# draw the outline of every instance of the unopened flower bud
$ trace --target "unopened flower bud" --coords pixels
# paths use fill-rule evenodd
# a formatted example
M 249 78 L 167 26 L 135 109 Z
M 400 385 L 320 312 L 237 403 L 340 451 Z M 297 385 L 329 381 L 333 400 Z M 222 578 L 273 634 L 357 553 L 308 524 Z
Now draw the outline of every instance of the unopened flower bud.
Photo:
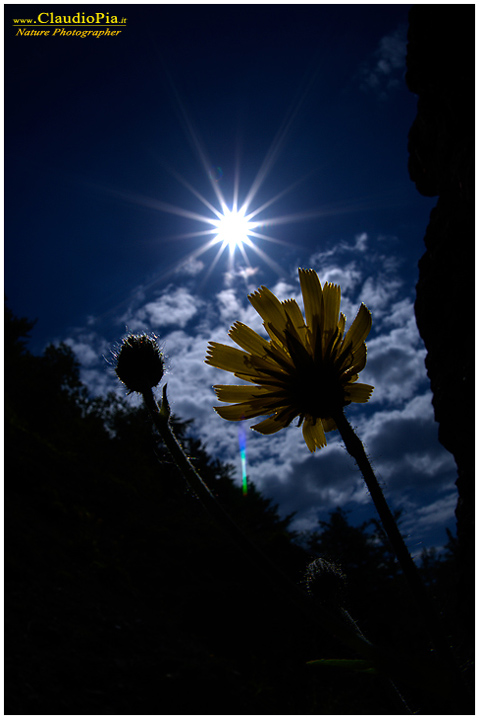
M 125 338 L 117 355 L 116 374 L 121 381 L 128 388 L 129 392 L 136 392 L 143 393 L 158 385 L 163 376 L 164 368 L 164 361 L 154 335 L 132 335 Z
M 308 565 L 304 578 L 308 593 L 314 596 L 316 600 L 326 605 L 336 606 L 341 604 L 343 600 L 346 587 L 346 577 L 340 567 L 334 563 L 321 558 L 318 558 Z

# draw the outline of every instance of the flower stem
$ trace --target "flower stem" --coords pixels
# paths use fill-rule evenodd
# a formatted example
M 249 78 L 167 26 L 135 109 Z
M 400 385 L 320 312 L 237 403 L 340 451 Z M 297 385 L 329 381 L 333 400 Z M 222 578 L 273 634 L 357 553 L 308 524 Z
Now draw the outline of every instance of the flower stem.
M 445 667 L 450 674 L 453 682 L 462 693 L 466 692 L 465 682 L 454 659 L 450 647 L 447 642 L 437 614 L 421 578 L 419 571 L 410 554 L 368 459 L 362 442 L 355 433 L 342 410 L 334 418 L 347 450 L 357 463 L 379 515 L 385 531 L 413 594 L 425 625 L 428 629 L 431 641 Z M 468 705 L 468 699 L 463 695 L 464 700 Z

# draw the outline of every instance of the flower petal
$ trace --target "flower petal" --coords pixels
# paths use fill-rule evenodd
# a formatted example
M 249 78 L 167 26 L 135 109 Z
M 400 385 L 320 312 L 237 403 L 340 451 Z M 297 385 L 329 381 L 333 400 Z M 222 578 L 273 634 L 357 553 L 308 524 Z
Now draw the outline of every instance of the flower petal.
M 239 378 L 255 384 L 261 384 L 265 381 L 277 383 L 281 380 L 284 374 L 284 369 L 276 362 L 270 358 L 263 358 L 245 353 L 235 348 L 215 342 L 210 342 L 207 351 L 205 362 L 210 365 L 233 373 Z
M 322 422 L 323 428 L 325 433 L 333 431 L 337 429 L 337 425 L 336 424 L 332 418 L 322 418 Z
M 300 308 L 295 300 L 291 299 L 283 302 L 282 303 L 288 318 L 288 329 L 291 334 L 296 334 L 301 342 L 306 346 L 307 330 L 306 324 Z
M 251 429 L 256 431 L 264 435 L 273 434 L 286 427 L 288 423 L 276 420 L 274 416 L 252 426 Z
M 302 430 L 304 439 L 310 452 L 315 452 L 316 448 L 320 448 L 326 446 L 327 444 L 322 422 L 318 417 L 315 422 L 310 416 L 306 416 L 304 421 Z
M 250 419 L 267 413 L 267 411 L 261 412 L 257 409 L 253 408 L 250 402 L 245 402 L 233 405 L 219 406 L 215 406 L 214 409 L 223 419 L 231 421 L 238 421 L 246 419 Z
M 240 379 L 251 383 L 255 385 L 267 386 L 271 388 L 281 388 L 285 373 L 279 369 L 278 373 L 273 371 L 269 372 L 255 369 L 256 370 L 248 370 L 244 372 L 239 372 L 235 373 L 235 376 Z
M 267 288 L 263 286 L 248 296 L 250 302 L 254 308 L 264 321 L 265 328 L 273 340 L 277 339 L 276 332 L 272 337 L 272 332 L 268 329 L 271 324 L 280 334 L 285 328 L 287 321 L 286 313 L 281 303 L 275 295 Z
M 322 317 L 323 342 L 324 348 L 332 336 L 338 328 L 339 320 L 341 293 L 340 287 L 331 283 L 325 283 L 323 290 L 323 319 Z
M 354 373 L 358 373 L 362 371 L 365 367 L 367 358 L 367 351 L 366 344 L 362 343 L 359 348 L 355 351 L 352 365 L 351 369 Z
M 235 348 L 216 342 L 209 342 L 205 362 L 210 365 L 231 372 L 248 372 L 250 360 L 250 357 L 243 352 Z
M 268 388 L 264 388 L 248 385 L 217 385 L 213 387 L 217 397 L 220 402 L 228 402 L 232 403 L 247 402 L 256 398 L 265 393 L 269 392 Z
M 351 350 L 354 354 L 356 351 L 365 340 L 370 331 L 372 323 L 372 317 L 370 312 L 364 304 L 362 303 L 356 316 L 345 336 L 343 344 L 346 349 L 351 344 Z
M 368 401 L 374 389 L 374 387 L 370 385 L 361 383 L 354 383 L 356 384 L 347 385 L 345 388 L 345 398 L 351 402 L 364 403 Z
M 241 347 L 248 352 L 261 356 L 266 354 L 266 348 L 269 344 L 268 340 L 263 338 L 248 326 L 238 321 L 233 324 L 228 333 L 231 338 Z
M 313 364 L 313 358 L 308 350 L 302 342 L 298 339 L 296 335 L 293 335 L 286 329 L 286 340 L 288 349 L 294 365 L 297 371 L 301 368 L 307 369 Z
M 315 329 L 319 319 L 321 318 L 322 310 L 322 288 L 317 273 L 311 269 L 307 270 L 303 269 L 299 269 L 299 276 L 304 305 L 306 322 L 311 331 L 315 335 Z M 315 346 L 315 337 L 313 339 L 313 346 Z
M 272 342 L 268 344 L 267 354 L 269 359 L 277 366 L 277 370 L 281 369 L 288 372 L 295 368 L 294 361 L 289 353 L 284 347 L 278 344 L 274 344 Z

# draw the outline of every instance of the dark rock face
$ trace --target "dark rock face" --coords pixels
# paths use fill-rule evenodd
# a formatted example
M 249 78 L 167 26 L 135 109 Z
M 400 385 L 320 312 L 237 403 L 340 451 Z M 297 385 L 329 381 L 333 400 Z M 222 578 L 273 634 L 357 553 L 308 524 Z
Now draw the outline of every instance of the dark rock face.
M 454 455 L 458 470 L 457 484 L 459 497 L 456 513 L 457 520 L 459 568 L 457 610 L 465 619 L 465 649 L 473 642 L 474 578 L 474 272 L 474 5 L 420 5 L 412 7 L 409 17 L 406 82 L 410 90 L 418 96 L 418 112 L 409 134 L 409 173 L 421 195 L 440 197 L 431 214 L 425 237 L 426 251 L 420 261 L 415 308 L 417 324 L 427 350 L 426 366 L 433 393 L 433 402 L 441 443 Z

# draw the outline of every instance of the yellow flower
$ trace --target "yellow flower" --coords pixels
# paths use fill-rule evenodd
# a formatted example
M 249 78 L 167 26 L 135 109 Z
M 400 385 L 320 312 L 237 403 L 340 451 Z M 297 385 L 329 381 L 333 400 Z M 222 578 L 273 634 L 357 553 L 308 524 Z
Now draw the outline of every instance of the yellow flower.
M 241 322 L 235 322 L 228 334 L 243 350 L 214 342 L 209 343 L 206 360 L 207 364 L 233 373 L 237 377 L 255 385 L 221 385 L 213 387 L 219 400 L 236 404 L 213 408 L 225 420 L 236 421 L 262 416 L 270 416 L 252 428 L 263 434 L 272 434 L 287 426 L 295 418 L 300 416 L 299 425 L 303 422 L 303 436 L 310 452 L 326 445 L 325 433 L 336 429 L 334 418 L 344 407 L 352 402 L 364 403 L 368 401 L 373 390 L 372 386 L 356 382 L 366 363 L 366 349 L 365 340 L 371 328 L 371 314 L 363 302 L 349 330 L 345 334 L 345 316 L 340 311 L 341 287 L 327 282 L 323 288 L 315 271 L 298 269 L 305 310 L 305 320 L 295 300 L 280 301 L 268 288 L 262 287 L 247 298 L 261 317 L 270 339 L 266 340 Z

